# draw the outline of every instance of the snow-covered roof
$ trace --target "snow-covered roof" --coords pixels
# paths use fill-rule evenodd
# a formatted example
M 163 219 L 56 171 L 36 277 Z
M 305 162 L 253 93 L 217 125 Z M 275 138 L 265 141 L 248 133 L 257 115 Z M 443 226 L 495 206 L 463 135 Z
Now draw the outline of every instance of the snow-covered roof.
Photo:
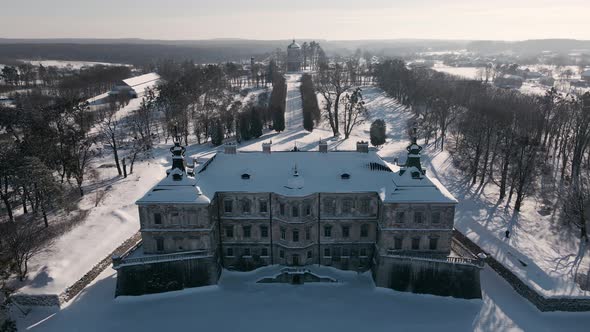
M 290 49 L 300 49 L 301 47 L 294 39 L 293 42 L 287 47 Z
M 149 73 L 147 74 L 142 75 L 134 77 L 133 77 L 123 80 L 123 84 L 124 83 L 130 87 L 137 87 L 144 84 L 149 83 L 157 82 L 160 78 L 159 74 L 153 73 Z
M 196 184 L 195 178 L 187 175 L 182 171 L 174 168 L 168 175 L 155 186 L 152 188 L 140 199 L 135 204 L 171 203 L 180 204 L 209 204 L 210 202 L 209 198 L 202 194 L 201 190 Z M 180 179 L 175 181 L 174 177 L 176 175 L 180 175 Z
M 316 193 L 377 192 L 384 202 L 427 203 L 456 203 L 455 198 L 437 181 L 432 181 L 427 175 L 418 180 L 411 177 L 411 172 L 399 173 L 399 167 L 388 164 L 380 158 L 373 149 L 367 153 L 352 151 L 333 151 L 322 153 L 317 151 L 279 152 L 266 153 L 260 152 L 238 152 L 234 154 L 218 153 L 207 162 L 201 165 L 195 170 L 196 182 L 205 196 L 211 198 L 218 192 L 270 192 L 282 195 L 300 197 Z

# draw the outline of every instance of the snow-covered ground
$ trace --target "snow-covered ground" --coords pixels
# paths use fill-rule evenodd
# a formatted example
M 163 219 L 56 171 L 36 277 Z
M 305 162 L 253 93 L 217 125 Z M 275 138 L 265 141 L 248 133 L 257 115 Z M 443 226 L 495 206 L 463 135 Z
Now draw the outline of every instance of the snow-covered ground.
M 301 286 L 252 284 L 251 274 L 224 273 L 220 285 L 165 294 L 113 300 L 115 275 L 109 268 L 90 286 L 58 312 L 54 309 L 36 308 L 26 317 L 19 316 L 19 326 L 46 331 L 81 330 L 181 330 L 189 326 L 214 328 L 218 330 L 351 330 L 433 329 L 454 331 L 527 330 L 537 331 L 568 330 L 573 331 L 590 326 L 590 313 L 569 314 L 541 313 L 518 295 L 492 271 L 487 268 L 482 273 L 483 301 L 470 301 L 403 293 L 375 288 L 367 275 L 356 276 L 345 273 L 337 279 L 349 281 L 342 284 L 308 284 Z M 423 157 L 429 176 L 439 178 L 460 201 L 456 215 L 456 227 L 508 266 L 534 287 L 549 294 L 585 295 L 574 283 L 568 271 L 556 263 L 571 254 L 566 261 L 571 263 L 578 252 L 575 241 L 564 242 L 551 227 L 550 216 L 542 217 L 537 212 L 539 203 L 528 199 L 519 218 L 511 219 L 511 210 L 495 204 L 492 185 L 483 191 L 470 187 L 454 169 L 448 154 L 426 147 Z M 136 165 L 136 174 L 125 180 L 114 181 L 105 202 L 92 210 L 88 220 L 58 240 L 54 252 L 35 259 L 35 272 L 31 274 L 31 280 L 44 280 L 37 288 L 30 284 L 26 289 L 36 294 L 57 290 L 75 280 L 138 229 L 137 212 L 133 202 L 162 177 L 169 164 L 169 146 L 163 144 L 154 151 L 155 158 Z M 296 145 L 301 150 L 316 150 L 320 138 L 327 139 L 330 149 L 353 150 L 357 140 L 368 140 L 370 121 L 382 117 L 387 123 L 388 142 L 378 153 L 389 162 L 398 157 L 404 161 L 408 142 L 406 126 L 412 115 L 377 88 L 367 87 L 362 90 L 372 118 L 356 129 L 348 140 L 333 137 L 330 128 L 315 129 L 310 133 L 302 128 L 298 75 L 289 75 L 286 128 L 282 133 L 268 132 L 260 138 L 242 143 L 238 149 L 261 150 L 261 142 L 272 140 L 274 150 L 290 150 Z M 206 144 L 188 146 L 187 156 L 198 157 L 201 161 L 212 156 L 218 150 Z M 503 231 L 511 224 L 513 234 L 509 242 L 502 239 Z M 114 177 L 115 169 L 109 169 Z
M 18 324 L 21 330 L 40 331 L 184 331 L 190 330 L 221 331 L 422 331 L 430 330 L 460 332 L 465 331 L 585 331 L 590 324 L 590 313 L 542 313 L 516 294 L 505 281 L 488 268 L 482 272 L 483 300 L 467 300 L 399 292 L 374 286 L 369 273 L 360 274 L 315 266 L 309 267 L 314 272 L 337 279 L 339 283 L 309 283 L 302 285 L 256 283 L 261 277 L 275 275 L 279 268 L 271 266 L 245 273 L 224 271 L 218 285 L 153 295 L 112 298 L 117 276 L 114 271 L 107 269 L 88 287 L 59 311 L 55 308 L 35 308 L 26 318 L 13 308 L 13 316 L 19 317 Z

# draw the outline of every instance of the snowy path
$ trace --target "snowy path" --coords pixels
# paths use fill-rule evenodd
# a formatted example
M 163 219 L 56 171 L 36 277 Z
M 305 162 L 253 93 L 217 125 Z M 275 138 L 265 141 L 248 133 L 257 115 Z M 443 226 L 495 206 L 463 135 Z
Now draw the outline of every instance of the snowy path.
M 300 82 L 301 74 L 287 74 L 287 95 L 285 115 L 285 125 L 286 131 L 292 131 L 303 128 L 303 123 L 302 102 L 300 90 Z

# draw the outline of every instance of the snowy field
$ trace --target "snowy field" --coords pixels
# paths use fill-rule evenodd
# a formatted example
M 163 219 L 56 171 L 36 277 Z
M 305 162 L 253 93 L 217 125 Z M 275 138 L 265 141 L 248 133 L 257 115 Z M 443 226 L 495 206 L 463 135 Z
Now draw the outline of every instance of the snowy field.
M 42 65 L 45 67 L 52 66 L 60 68 L 65 68 L 69 67 L 72 69 L 79 69 L 83 67 L 88 67 L 97 65 L 114 66 L 128 66 L 130 65 L 113 63 L 101 62 L 81 61 L 59 60 L 30 60 L 22 59 L 19 61 L 28 62 L 36 66 Z
M 480 74 L 478 74 L 479 67 L 454 67 L 445 65 L 439 62 L 434 65 L 433 69 L 437 71 L 457 76 L 468 79 L 477 80 L 481 79 Z M 550 87 L 533 80 L 526 80 L 521 87 L 518 89 L 521 93 L 533 95 L 544 95 Z M 542 68 L 549 70 L 556 71 L 555 66 L 541 65 L 537 65 L 535 66 L 525 66 L 521 68 L 528 68 L 533 71 L 537 71 Z M 563 82 L 556 82 L 555 88 L 561 91 L 569 91 L 570 88 L 568 80 Z M 564 69 L 569 69 L 576 73 L 578 72 L 578 66 L 565 66 Z M 578 88 L 577 90 L 582 93 L 586 91 L 590 91 L 590 88 Z M 554 71 L 553 75 L 556 80 L 559 79 L 558 75 Z M 579 79 L 579 75 L 574 75 L 574 78 Z
M 210 327 L 219 330 L 275 330 L 280 323 L 280 330 L 328 330 L 357 331 L 370 326 L 372 330 L 426 330 L 456 331 L 525 330 L 529 331 L 582 330 L 590 325 L 590 313 L 566 314 L 540 312 L 517 294 L 492 271 L 486 268 L 482 273 L 483 301 L 470 301 L 424 295 L 415 295 L 374 288 L 365 275 L 347 278 L 343 285 L 254 285 L 247 274 L 224 273 L 220 285 L 165 294 L 113 300 L 115 282 L 113 270 L 108 269 L 90 286 L 59 311 L 49 308 L 34 308 L 26 318 L 16 312 L 19 327 L 42 331 L 134 330 L 140 327 L 145 330 L 182 329 L 192 325 Z M 469 186 L 454 169 L 449 154 L 426 147 L 422 158 L 430 176 L 438 178 L 460 201 L 456 214 L 456 227 L 537 289 L 547 294 L 566 294 L 572 296 L 589 296 L 572 281 L 571 270 L 561 264 L 571 266 L 578 255 L 577 241 L 565 241 L 555 235 L 550 216 L 543 217 L 537 213 L 540 203 L 532 199 L 526 200 L 521 215 L 514 219 L 511 209 L 496 204 L 494 186 L 483 189 Z M 29 282 L 22 291 L 37 294 L 53 293 L 72 283 L 139 228 L 137 209 L 133 203 L 165 174 L 164 170 L 169 166 L 169 145 L 163 144 L 154 150 L 154 158 L 136 164 L 135 174 L 124 180 L 118 179 L 113 168 L 102 169 L 108 196 L 98 208 L 92 208 L 88 220 L 59 239 L 54 250 L 36 258 Z M 261 150 L 261 142 L 272 140 L 274 150 L 288 150 L 296 146 L 302 150 L 317 150 L 319 138 L 327 140 L 331 149 L 354 150 L 357 140 L 368 140 L 370 121 L 381 117 L 387 122 L 388 142 L 378 152 L 388 162 L 399 156 L 401 163 L 406 157 L 408 112 L 377 88 L 365 87 L 363 93 L 372 118 L 356 129 L 348 140 L 333 138 L 329 128 L 314 129 L 311 134 L 303 129 L 298 75 L 289 75 L 288 81 L 286 129 L 283 133 L 268 132 L 260 139 L 243 142 L 238 149 Z M 187 146 L 187 156 L 196 157 L 201 161 L 211 157 L 218 149 L 207 144 L 199 145 Z M 513 234 L 509 241 L 503 240 L 502 234 L 507 227 L 511 227 Z M 92 207 L 92 195 L 88 195 L 82 205 Z

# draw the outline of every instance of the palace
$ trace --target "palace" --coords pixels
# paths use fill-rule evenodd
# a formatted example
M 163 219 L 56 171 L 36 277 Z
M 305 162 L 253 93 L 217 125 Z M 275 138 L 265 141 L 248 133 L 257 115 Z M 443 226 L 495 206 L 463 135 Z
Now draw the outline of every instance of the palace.
M 268 265 L 302 266 L 315 264 L 331 266 L 339 269 L 362 271 L 371 270 L 377 286 L 426 293 L 464 297 L 480 297 L 479 280 L 480 261 L 461 248 L 457 250 L 452 239 L 456 199 L 436 180 L 428 177 L 420 162 L 420 147 L 415 140 L 409 145 L 406 163 L 400 166 L 386 162 L 365 142 L 358 142 L 356 151 L 329 151 L 327 143 L 320 141 L 317 151 L 272 151 L 271 143 L 263 143 L 262 152 L 238 151 L 236 144 L 226 144 L 222 150 L 204 163 L 187 165 L 184 159 L 185 150 L 177 141 L 172 148 L 172 165 L 165 178 L 138 201 L 142 243 L 124 255 L 113 259 L 118 275 L 117 294 L 140 294 L 216 283 L 222 268 L 238 270 L 249 270 Z

